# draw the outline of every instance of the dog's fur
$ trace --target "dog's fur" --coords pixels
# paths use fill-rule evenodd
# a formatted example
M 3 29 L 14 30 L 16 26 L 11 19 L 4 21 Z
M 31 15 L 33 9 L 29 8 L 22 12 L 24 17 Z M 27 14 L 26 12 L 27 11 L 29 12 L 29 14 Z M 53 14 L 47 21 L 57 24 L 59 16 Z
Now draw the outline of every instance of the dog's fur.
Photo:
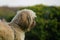
M 23 9 L 23 10 L 17 12 L 16 16 L 14 17 L 10 23 L 8 23 L 4 21 L 0 20 L 0 40 L 24 40 L 25 36 L 25 32 L 32 30 L 31 29 L 31 27 L 32 29 L 35 24 L 35 19 L 36 15 L 35 12 L 34 12 L 31 10 L 27 9 Z

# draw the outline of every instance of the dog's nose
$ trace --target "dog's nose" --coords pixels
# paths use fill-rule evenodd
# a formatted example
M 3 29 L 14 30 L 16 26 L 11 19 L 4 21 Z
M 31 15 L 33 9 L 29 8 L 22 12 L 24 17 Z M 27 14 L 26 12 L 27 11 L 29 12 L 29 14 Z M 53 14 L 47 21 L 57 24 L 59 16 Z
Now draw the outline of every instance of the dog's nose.
M 35 27 L 36 23 L 34 20 L 31 26 L 32 28 Z

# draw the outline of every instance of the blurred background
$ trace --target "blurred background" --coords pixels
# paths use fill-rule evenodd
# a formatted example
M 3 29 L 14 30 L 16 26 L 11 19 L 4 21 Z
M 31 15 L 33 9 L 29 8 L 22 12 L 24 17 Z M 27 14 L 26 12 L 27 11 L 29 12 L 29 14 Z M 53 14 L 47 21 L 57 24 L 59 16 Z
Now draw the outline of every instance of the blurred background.
M 34 28 L 29 32 L 26 33 L 26 35 L 25 40 L 60 40 L 60 0 L 0 0 L 0 19 L 4 19 L 2 18 L 6 19 L 7 22 L 10 22 L 11 20 L 15 15 L 18 10 L 26 9 L 30 9 L 34 11 L 35 12 L 37 16 L 36 20 L 36 24 L 35 28 Z

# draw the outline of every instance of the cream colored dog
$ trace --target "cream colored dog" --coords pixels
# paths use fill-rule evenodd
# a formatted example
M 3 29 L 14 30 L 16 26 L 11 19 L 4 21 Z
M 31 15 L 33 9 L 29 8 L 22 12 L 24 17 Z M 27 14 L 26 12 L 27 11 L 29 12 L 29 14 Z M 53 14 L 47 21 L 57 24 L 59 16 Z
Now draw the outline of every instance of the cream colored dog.
M 36 15 L 35 12 L 34 12 L 31 10 L 27 9 L 23 9 L 23 10 L 17 12 L 16 16 L 14 17 L 10 23 L 8 23 L 4 21 L 0 20 L 0 40 L 24 40 L 25 36 L 25 32 L 32 30 L 31 29 L 31 27 L 32 29 L 35 24 L 35 19 Z

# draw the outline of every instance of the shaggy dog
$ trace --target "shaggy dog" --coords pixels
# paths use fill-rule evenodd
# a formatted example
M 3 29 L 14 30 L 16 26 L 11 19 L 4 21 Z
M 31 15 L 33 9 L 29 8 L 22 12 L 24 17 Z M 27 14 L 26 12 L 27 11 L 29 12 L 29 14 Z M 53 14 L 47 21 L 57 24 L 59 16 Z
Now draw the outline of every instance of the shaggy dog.
M 14 17 L 10 23 L 8 23 L 4 21 L 0 20 L 0 40 L 24 40 L 25 36 L 25 32 L 29 31 L 34 27 L 35 23 L 35 19 L 36 15 L 35 12 L 34 12 L 31 10 L 27 9 L 23 9 L 23 10 L 17 12 L 16 16 Z

